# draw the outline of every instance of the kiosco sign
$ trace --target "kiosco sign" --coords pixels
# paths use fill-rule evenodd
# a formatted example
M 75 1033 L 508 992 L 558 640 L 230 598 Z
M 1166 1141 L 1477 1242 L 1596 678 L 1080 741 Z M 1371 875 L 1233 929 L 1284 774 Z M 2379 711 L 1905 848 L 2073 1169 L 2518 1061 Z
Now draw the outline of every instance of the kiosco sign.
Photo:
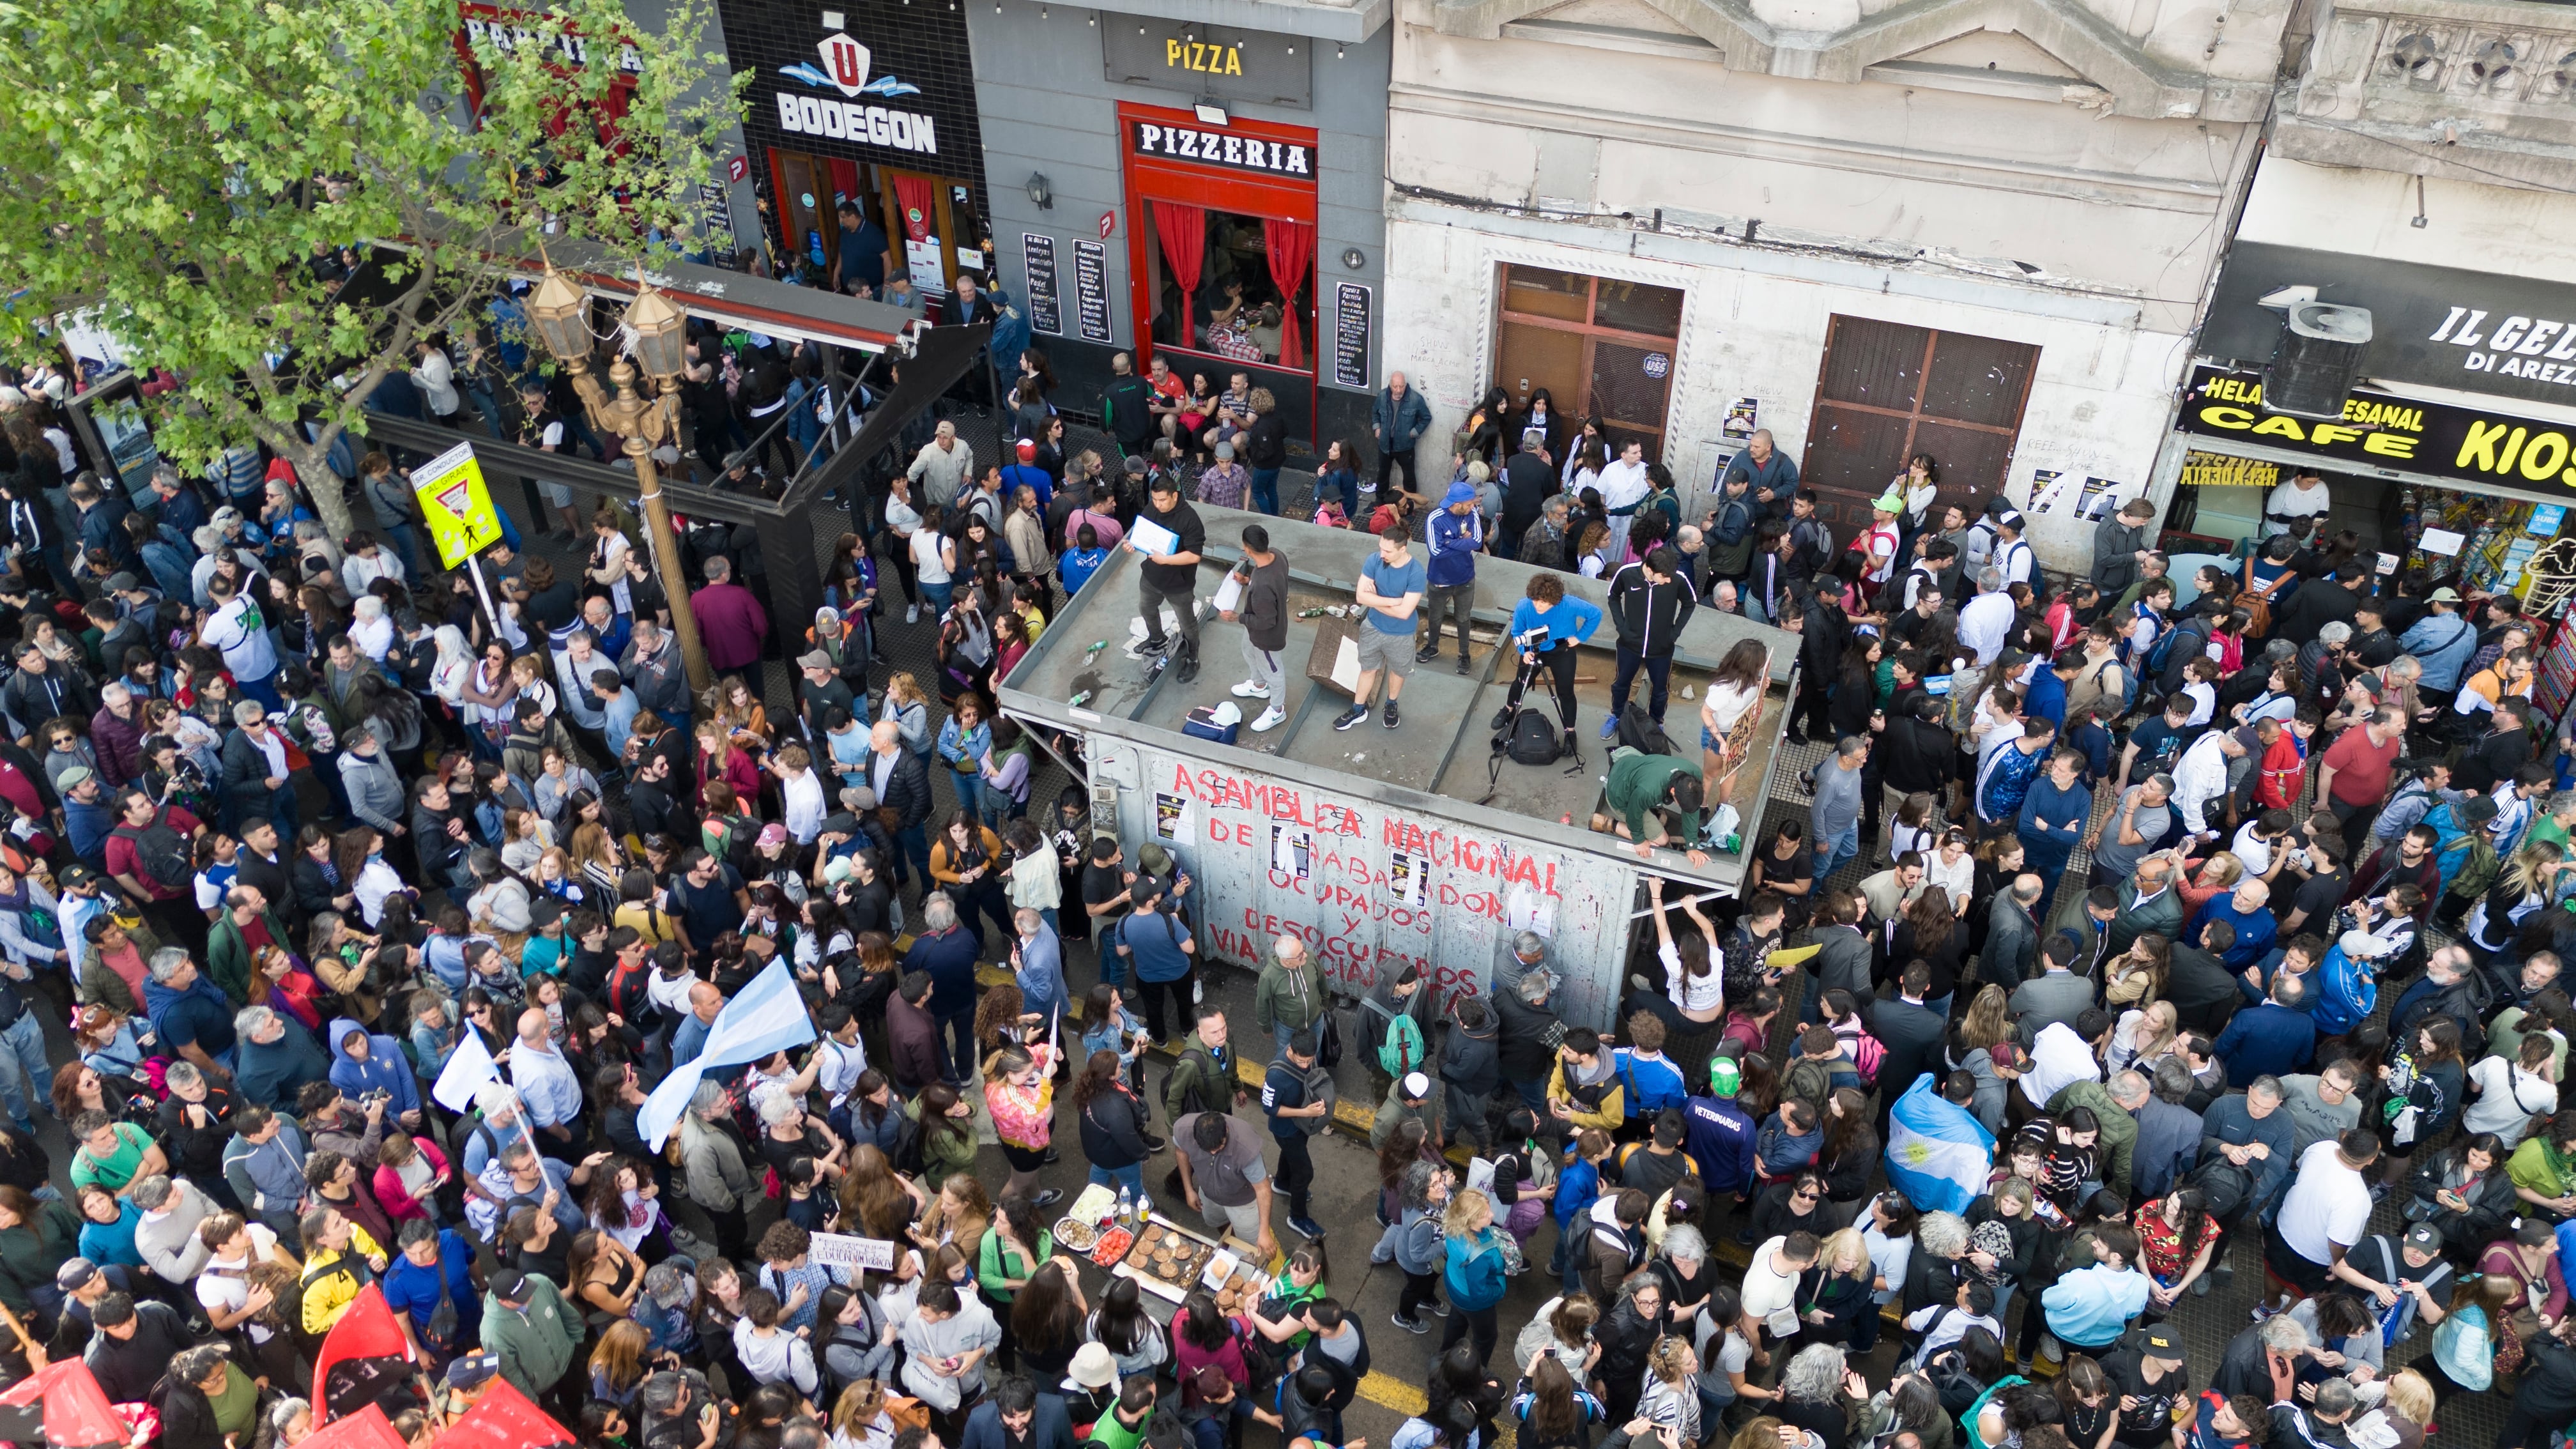
M 2376 470 L 2401 470 L 2464 483 L 2528 487 L 2547 484 L 2576 490 L 2576 426 L 2535 420 L 2493 410 L 2434 403 L 2367 391 L 2349 395 L 2340 420 L 2319 421 L 2263 412 L 2260 375 L 2202 364 L 2193 368 L 2177 423 L 2178 430 L 2192 435 L 2233 440 Z

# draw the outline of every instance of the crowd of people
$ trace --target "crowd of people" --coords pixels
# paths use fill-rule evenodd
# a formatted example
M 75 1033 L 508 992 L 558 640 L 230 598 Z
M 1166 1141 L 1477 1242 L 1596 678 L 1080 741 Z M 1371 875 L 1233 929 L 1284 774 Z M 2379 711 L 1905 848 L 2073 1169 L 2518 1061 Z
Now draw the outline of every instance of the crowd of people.
M 171 1449 L 288 1449 L 312 1432 L 315 1354 L 373 1287 L 417 1360 L 383 1402 L 418 1447 L 506 1381 L 591 1449 L 1236 1449 L 1349 1449 L 1373 1329 L 1442 1337 L 1391 1449 L 1705 1449 L 2414 1448 L 2457 1393 L 2512 1390 L 2501 1448 L 2543 1449 L 2576 1415 L 2559 1223 L 2576 1216 L 2576 1123 L 2557 1087 L 2576 1013 L 2559 975 L 2575 806 L 2531 706 L 2533 629 L 2506 598 L 2374 571 L 2307 513 L 2182 604 L 2134 509 L 2103 520 L 2090 577 L 2052 587 L 2008 503 L 1940 511 L 1931 459 L 1916 459 L 1845 548 L 1762 435 L 1694 523 L 1636 451 L 1497 414 L 1430 480 L 1400 377 L 1381 401 L 1404 460 L 1369 486 L 1337 446 L 1321 503 L 1374 508 L 1367 681 L 1338 726 L 1397 725 L 1401 678 L 1465 636 L 1481 555 L 1552 564 L 1515 601 L 1524 689 L 1550 672 L 1572 737 L 1571 647 L 1613 622 L 1620 708 L 1665 716 L 1674 637 L 1697 608 L 1782 623 L 1805 658 L 1797 723 L 1830 739 L 1809 815 L 1757 835 L 1739 902 L 1652 901 L 1614 1021 L 1566 1021 L 1544 937 L 1451 998 L 1410 970 L 1340 1002 L 1296 935 L 1271 942 L 1244 1021 L 1200 968 L 1201 902 L 1182 850 L 1098 829 L 1079 783 L 1031 817 L 1034 742 L 990 707 L 994 682 L 1138 527 L 1171 533 L 1138 574 L 1149 647 L 1196 670 L 1205 504 L 1276 503 L 1261 406 L 1184 428 L 1160 377 L 1105 409 L 1121 459 L 1068 449 L 1041 396 L 1008 465 L 979 467 L 953 426 L 935 427 L 833 553 L 816 619 L 772 622 L 721 543 L 657 582 L 630 514 L 602 504 L 564 563 L 494 548 L 492 609 L 393 530 L 323 535 L 295 476 L 246 450 L 134 492 L 84 466 L 40 389 L 15 395 L 0 632 L 18 632 L 0 752 L 0 1365 L 80 1355 L 113 1402 L 152 1404 Z M 1758 643 L 1703 697 L 1700 759 L 1621 747 L 1597 824 L 1638 846 L 1701 850 L 1770 672 Z M 1267 1289 L 1164 1303 L 1056 1241 L 1073 1169 L 1091 1184 L 1242 1245 Z M 783 968 L 812 1018 L 812 1043 L 706 1072 L 665 1141 L 639 1125 L 653 1085 L 703 1056 L 732 998 Z M 1238 570 L 1248 701 L 1283 700 L 1284 562 L 1257 524 Z M 1336 1131 L 1345 1050 L 1368 1075 L 1375 1193 L 1319 1202 L 1316 1139 Z M 938 628 L 930 687 L 878 654 L 881 562 Z M 2235 1270 L 2265 1276 L 2257 1321 L 2196 1364 L 2179 1328 Z M 460 1109 L 430 1091 L 469 1036 L 498 1072 Z M 1960 1123 L 1937 1173 L 1890 1143 L 1926 1141 L 1907 1094 Z M 675 606 L 697 618 L 717 679 L 692 691 L 668 627 Z M 824 1233 L 891 1243 L 891 1270 L 849 1268 Z M 1567 574 L 1607 577 L 1607 611 L 1566 592 Z

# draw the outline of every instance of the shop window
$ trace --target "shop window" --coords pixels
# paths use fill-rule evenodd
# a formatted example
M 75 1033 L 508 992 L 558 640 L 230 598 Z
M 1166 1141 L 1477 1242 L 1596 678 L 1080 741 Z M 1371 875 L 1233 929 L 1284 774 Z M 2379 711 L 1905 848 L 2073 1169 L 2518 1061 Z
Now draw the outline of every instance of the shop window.
M 1496 382 L 1525 410 L 1536 391 L 1546 391 L 1558 418 L 1601 417 L 1613 452 L 1630 440 L 1641 442 L 1649 460 L 1659 458 L 1666 427 L 1671 374 L 1685 296 L 1680 289 L 1515 264 L 1501 266 Z
M 982 227 L 972 189 L 956 179 L 903 171 L 872 163 L 774 149 L 770 152 L 787 251 L 786 261 L 804 285 L 827 287 L 840 244 L 840 204 L 851 204 L 889 240 L 865 268 L 870 275 L 908 276 L 918 296 L 944 297 L 960 271 L 989 275 Z
M 1955 502 L 2001 490 L 2008 476 L 2021 417 L 2039 352 L 2036 346 L 1839 315 L 1831 321 L 1801 480 L 1820 494 L 1819 513 L 1845 527 L 1866 525 L 1870 505 L 1918 452 L 1931 454 L 1938 466 L 1942 501 Z
M 1313 370 L 1315 228 L 1310 224 L 1231 212 L 1166 200 L 1147 201 L 1152 224 L 1152 336 L 1157 346 L 1205 353 L 1242 362 L 1302 371 Z

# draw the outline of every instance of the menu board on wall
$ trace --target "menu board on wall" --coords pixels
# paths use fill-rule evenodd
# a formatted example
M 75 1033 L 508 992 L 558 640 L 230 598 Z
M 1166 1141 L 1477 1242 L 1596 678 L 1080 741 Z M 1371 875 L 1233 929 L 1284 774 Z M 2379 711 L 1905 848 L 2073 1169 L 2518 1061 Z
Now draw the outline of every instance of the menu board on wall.
M 1340 387 L 1365 388 L 1370 385 L 1369 354 L 1373 312 L 1373 293 L 1367 285 L 1354 282 L 1337 283 L 1333 335 L 1333 381 Z
M 1050 335 L 1063 335 L 1054 237 L 1040 234 L 1024 234 L 1024 264 L 1030 324 L 1034 332 Z
M 1081 337 L 1086 341 L 1104 344 L 1111 342 L 1105 248 L 1099 241 L 1079 239 L 1074 241 L 1077 318 Z

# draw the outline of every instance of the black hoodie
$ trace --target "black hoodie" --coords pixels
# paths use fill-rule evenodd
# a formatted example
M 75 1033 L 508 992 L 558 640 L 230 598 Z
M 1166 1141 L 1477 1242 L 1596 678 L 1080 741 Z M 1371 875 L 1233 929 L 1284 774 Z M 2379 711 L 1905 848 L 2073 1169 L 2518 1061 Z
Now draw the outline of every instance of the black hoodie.
M 1624 566 L 1613 575 L 1608 590 L 1609 609 L 1620 646 L 1652 659 L 1671 656 L 1680 633 L 1697 604 L 1689 584 L 1679 574 L 1663 584 L 1651 582 L 1642 561 Z

